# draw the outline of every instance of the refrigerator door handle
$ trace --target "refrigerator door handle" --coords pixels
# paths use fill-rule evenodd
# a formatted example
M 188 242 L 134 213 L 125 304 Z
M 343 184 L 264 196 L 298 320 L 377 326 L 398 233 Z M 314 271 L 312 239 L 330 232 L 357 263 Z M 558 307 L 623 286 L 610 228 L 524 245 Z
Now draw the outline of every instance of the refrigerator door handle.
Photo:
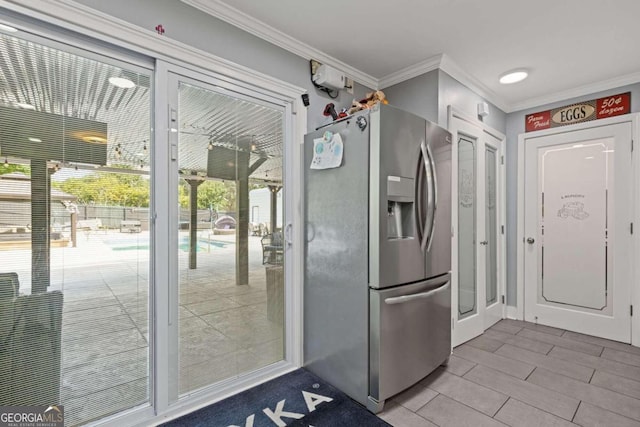
M 422 141 L 420 147 L 420 153 L 418 157 L 418 165 L 416 179 L 415 209 L 416 223 L 416 227 L 419 244 L 422 246 L 424 235 L 424 225 L 423 221 L 424 203 L 424 181 L 426 173 L 426 163 L 424 160 L 424 141 Z
M 430 216 L 431 220 L 429 224 L 429 228 L 428 241 L 426 247 L 428 252 L 430 251 L 432 242 L 433 242 L 437 204 L 438 195 L 437 192 L 437 179 L 434 159 L 430 146 L 426 146 L 427 150 L 428 158 L 430 166 L 431 180 L 430 180 L 432 187 L 430 192 L 431 198 L 432 203 L 428 206 L 430 210 Z
M 433 188 L 433 176 L 432 165 L 429 153 L 429 149 L 424 140 L 421 145 L 421 149 L 425 172 L 427 185 L 427 193 L 426 197 L 427 205 L 427 209 L 425 222 L 421 226 L 422 235 L 421 242 L 421 249 L 425 251 L 430 240 L 430 231 L 432 227 L 434 211 L 434 195 L 432 190 Z M 424 196 L 424 192 L 422 188 L 419 203 L 423 204 Z
M 450 285 L 450 281 L 447 282 L 435 289 L 429 291 L 416 294 L 400 296 L 398 297 L 387 298 L 384 300 L 385 304 L 399 304 L 430 297 L 439 292 L 446 290 Z

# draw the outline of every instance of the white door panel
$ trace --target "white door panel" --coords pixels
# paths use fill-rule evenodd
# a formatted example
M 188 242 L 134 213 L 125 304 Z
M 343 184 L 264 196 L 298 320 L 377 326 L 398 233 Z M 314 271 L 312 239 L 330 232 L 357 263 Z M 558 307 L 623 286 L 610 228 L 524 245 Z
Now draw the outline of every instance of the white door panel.
M 503 272 L 504 264 L 501 258 L 504 254 L 504 242 L 501 234 L 502 210 L 504 205 L 501 164 L 502 148 L 503 141 L 486 132 L 482 128 L 455 116 L 450 116 L 450 129 L 456 142 L 453 148 L 453 216 L 454 234 L 452 260 L 452 290 L 453 326 L 452 343 L 456 346 L 481 334 L 488 328 L 503 317 Z
M 629 226 L 632 217 L 631 154 L 631 123 L 622 123 L 540 137 L 525 139 L 525 223 L 524 278 L 525 320 L 626 342 L 630 342 L 631 261 L 632 242 Z
M 503 318 L 504 305 L 501 299 L 502 289 L 500 285 L 502 264 L 501 258 L 504 248 L 500 225 L 501 215 L 501 209 L 504 205 L 504 200 L 500 191 L 500 161 L 499 163 L 501 141 L 491 135 L 484 134 L 484 162 L 483 166 L 484 172 L 484 198 L 483 202 L 484 218 L 484 240 L 480 242 L 484 248 L 483 252 L 485 268 L 485 295 L 484 304 L 485 308 L 484 321 L 484 329 L 488 328 Z

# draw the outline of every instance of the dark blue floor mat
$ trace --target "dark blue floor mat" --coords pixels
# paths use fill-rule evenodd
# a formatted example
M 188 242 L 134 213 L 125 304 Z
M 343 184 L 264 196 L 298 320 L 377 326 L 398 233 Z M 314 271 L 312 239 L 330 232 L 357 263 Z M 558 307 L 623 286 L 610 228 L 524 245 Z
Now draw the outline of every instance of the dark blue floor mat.
M 304 369 L 299 369 L 295 371 L 179 418 L 162 425 L 167 426 L 225 427 L 232 426 L 247 427 L 301 426 L 326 427 L 363 427 L 390 426 L 388 424 L 366 410 L 363 406 L 352 400 L 343 393 Z

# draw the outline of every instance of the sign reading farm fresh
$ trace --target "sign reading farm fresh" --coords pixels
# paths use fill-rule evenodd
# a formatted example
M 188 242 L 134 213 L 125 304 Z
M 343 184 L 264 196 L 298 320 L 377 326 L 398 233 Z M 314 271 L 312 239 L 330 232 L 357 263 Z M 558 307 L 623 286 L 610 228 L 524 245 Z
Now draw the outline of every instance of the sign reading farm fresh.
M 528 132 L 552 128 L 572 124 L 593 120 L 611 117 L 630 113 L 630 100 L 631 94 L 628 92 L 622 94 L 596 99 L 563 107 L 531 114 L 525 116 L 525 131 Z

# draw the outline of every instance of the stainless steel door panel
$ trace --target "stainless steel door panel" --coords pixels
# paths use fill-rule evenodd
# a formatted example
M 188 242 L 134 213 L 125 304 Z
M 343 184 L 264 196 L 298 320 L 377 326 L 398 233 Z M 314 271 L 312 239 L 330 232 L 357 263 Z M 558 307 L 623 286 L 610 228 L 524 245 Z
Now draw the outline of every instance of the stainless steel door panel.
M 434 180 L 436 203 L 431 235 L 430 240 L 423 255 L 426 259 L 426 277 L 433 277 L 451 271 L 451 265 L 451 194 L 452 154 L 451 135 L 447 130 L 427 121 L 426 142 L 430 155 L 435 176 Z
M 369 284 L 375 288 L 382 288 L 399 284 L 415 282 L 425 278 L 425 258 L 420 246 L 419 225 L 414 205 L 406 211 L 410 216 L 412 225 L 410 234 L 397 238 L 389 235 L 388 219 L 391 212 L 389 205 L 390 201 L 398 200 L 394 194 L 388 194 L 388 180 L 397 179 L 411 181 L 414 188 L 417 184 L 418 161 L 421 143 L 425 142 L 426 120 L 401 110 L 389 106 L 381 105 L 378 110 L 371 113 L 370 174 L 370 237 L 369 248 L 371 259 L 369 269 Z M 417 203 L 415 188 L 409 199 L 409 203 Z
M 445 275 L 415 284 L 380 290 L 370 289 L 370 380 L 369 393 L 371 398 L 381 402 L 416 383 L 427 375 L 449 357 L 451 346 L 451 301 L 450 274 Z
M 304 248 L 304 365 L 310 370 L 361 403 L 366 404 L 368 381 L 368 260 L 367 246 L 368 226 L 368 159 L 369 129 L 360 130 L 355 120 L 350 119 L 332 125 L 305 136 L 304 187 L 304 232 L 306 237 Z M 322 136 L 325 131 L 339 132 L 344 142 L 343 162 L 341 167 L 324 170 L 309 170 L 313 154 L 313 139 Z

